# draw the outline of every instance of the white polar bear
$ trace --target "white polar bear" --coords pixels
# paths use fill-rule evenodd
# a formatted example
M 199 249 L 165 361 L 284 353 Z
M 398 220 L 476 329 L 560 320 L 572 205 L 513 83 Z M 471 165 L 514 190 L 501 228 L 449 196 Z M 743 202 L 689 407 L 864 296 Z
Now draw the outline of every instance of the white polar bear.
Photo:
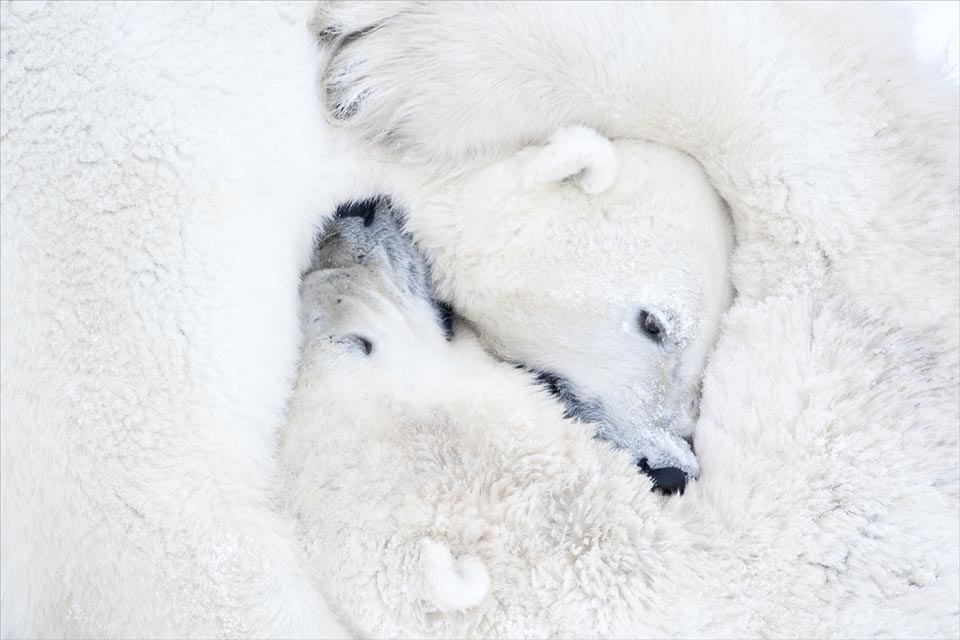
M 710 568 L 693 563 L 703 573 L 724 565 L 736 587 L 729 590 L 711 579 L 677 579 L 676 595 L 727 593 L 732 602 L 745 603 L 727 618 L 714 607 L 680 607 L 654 615 L 673 634 L 952 636 L 960 634 L 960 512 L 960 400 L 956 391 L 960 373 L 960 157 L 956 89 L 917 64 L 910 46 L 908 17 L 895 6 L 779 3 L 409 3 L 324 4 L 318 18 L 322 37 L 335 53 L 326 75 L 325 96 L 336 121 L 378 143 L 387 159 L 427 161 L 441 173 L 512 154 L 522 145 L 544 142 L 559 126 L 589 125 L 607 137 L 647 139 L 681 150 L 701 164 L 710 182 L 730 207 L 738 244 L 730 263 L 737 301 L 725 317 L 707 372 L 695 442 L 702 472 L 695 491 L 711 494 L 715 541 L 729 545 Z M 768 544 L 751 571 L 737 551 L 760 540 Z M 469 238 L 478 255 L 484 238 Z M 497 272 L 489 259 L 476 269 Z M 499 310 L 493 303 L 482 312 L 490 318 Z M 484 299 L 470 300 L 475 315 Z
M 712 472 L 680 498 L 656 499 L 628 455 L 592 438 L 583 425 L 568 421 L 530 375 L 491 358 L 462 324 L 449 342 L 430 292 L 425 268 L 383 202 L 359 216 L 341 218 L 329 230 L 301 287 L 306 344 L 280 452 L 282 494 L 312 575 L 348 627 L 361 637 L 592 637 L 873 636 L 948 636 L 955 617 L 950 561 L 937 548 L 901 549 L 929 527 L 947 524 L 932 515 L 945 506 L 924 490 L 902 493 L 923 501 L 885 514 L 875 513 L 877 494 L 861 487 L 861 474 L 874 481 L 877 468 L 832 470 L 855 456 L 867 462 L 875 451 L 891 452 L 870 433 L 849 438 L 835 429 L 814 435 L 831 443 L 811 450 L 767 450 L 767 458 L 746 468 L 721 445 L 704 453 Z M 923 524 L 906 528 L 900 517 L 923 512 Z M 744 354 L 749 362 L 764 354 L 762 348 Z
M 572 123 L 591 126 L 610 139 L 635 138 L 655 141 L 688 153 L 703 166 L 708 178 L 732 209 L 739 247 L 734 262 L 734 283 L 744 303 L 821 281 L 826 264 L 854 301 L 893 316 L 905 326 L 930 327 L 955 347 L 960 326 L 954 304 L 930 306 L 931 295 L 955 300 L 957 242 L 943 231 L 956 205 L 957 127 L 956 89 L 917 64 L 908 38 L 911 15 L 895 5 L 800 4 L 560 3 L 323 2 L 313 22 L 334 54 L 325 76 L 325 95 L 334 121 L 377 142 L 390 157 L 435 162 L 442 171 L 509 154 Z M 903 260 L 890 260 L 890 244 L 902 253 Z
M 841 7 L 723 5 L 698 7 L 635 3 L 601 5 L 518 3 L 333 3 L 323 4 L 316 21 L 334 54 L 325 79 L 325 94 L 335 121 L 380 143 L 387 155 L 433 162 L 441 176 L 491 157 L 499 158 L 532 141 L 546 141 L 557 128 L 572 123 L 588 124 L 608 137 L 650 139 L 685 152 L 702 165 L 710 182 L 731 207 L 739 246 L 730 265 L 732 279 L 744 305 L 834 282 L 849 300 L 903 326 L 926 327 L 943 338 L 945 348 L 957 349 L 959 328 L 955 290 L 944 285 L 958 279 L 958 244 L 942 231 L 955 205 L 956 111 L 944 89 L 916 67 L 908 40 L 883 6 L 855 17 Z M 413 232 L 445 260 L 433 266 L 444 296 L 478 326 L 486 343 L 504 356 L 547 369 L 554 365 L 578 386 L 606 387 L 604 404 L 617 412 L 641 395 L 615 391 L 645 376 L 647 360 L 605 354 L 610 321 L 620 306 L 641 297 L 626 291 L 598 305 L 595 299 L 556 315 L 564 300 L 523 305 L 561 287 L 544 273 L 577 251 L 569 233 L 544 234 L 528 248 L 501 242 L 497 259 L 490 259 L 489 239 L 512 237 L 497 211 L 452 198 L 445 213 L 439 205 Z M 565 294 L 608 293 L 601 272 L 619 273 L 609 263 L 563 282 Z M 585 331 L 583 319 L 596 312 L 599 326 Z M 592 267 L 602 250 L 575 261 Z M 524 261 L 528 253 L 542 257 L 532 268 Z M 560 255 L 545 262 L 554 243 Z M 931 298 L 948 299 L 949 304 L 929 305 Z M 903 259 L 889 260 L 892 245 Z M 474 215 L 458 215 L 465 203 Z M 410 207 L 416 225 L 418 206 Z
M 349 627 L 361 637 L 597 637 L 632 634 L 644 629 L 643 614 L 655 599 L 658 555 L 673 543 L 675 523 L 661 524 L 649 481 L 636 471 L 633 457 L 591 437 L 591 430 L 563 417 L 563 407 L 540 387 L 533 376 L 492 358 L 464 326 L 448 342 L 421 260 L 383 202 L 373 216 L 341 218 L 329 231 L 301 288 L 306 345 L 281 447 L 282 496 L 307 556 L 310 572 Z
M 542 140 L 562 125 L 585 123 L 612 137 L 646 137 L 689 151 L 732 207 L 739 243 L 732 273 L 739 292 L 706 375 L 697 439 L 703 482 L 646 519 L 665 559 L 701 558 L 688 572 L 658 570 L 650 625 L 665 631 L 730 633 L 957 636 L 957 203 L 956 102 L 907 61 L 898 24 L 862 11 L 833 20 L 810 18 L 804 5 L 614 5 L 396 5 L 356 4 L 342 21 L 393 16 L 381 29 L 352 40 L 350 51 L 371 66 L 366 105 L 351 122 L 401 149 L 463 163 Z M 344 197 L 380 188 L 356 177 L 351 160 L 326 137 L 313 104 L 321 56 L 303 27 L 308 4 L 0 3 L 0 284 L 0 636 L 292 636 L 342 633 L 302 566 L 291 524 L 270 509 L 275 437 L 294 376 L 298 350 L 297 283 L 309 259 L 312 227 Z M 663 516 L 690 510 L 679 532 Z M 715 555 L 702 553 L 708 542 L 725 544 Z M 684 538 L 700 522 L 704 533 Z
M 406 213 L 405 224 L 433 265 L 440 297 L 452 301 L 497 357 L 537 373 L 566 404 L 570 415 L 599 424 L 598 435 L 630 451 L 663 491 L 682 489 L 686 478 L 699 474 L 696 459 L 682 438 L 693 434 L 704 364 L 732 295 L 726 272 L 733 238 L 726 209 L 695 161 L 675 150 L 639 141 L 609 141 L 581 126 L 557 131 L 545 146 L 524 149 L 510 159 L 452 179 L 423 181 L 416 171 L 395 192 Z

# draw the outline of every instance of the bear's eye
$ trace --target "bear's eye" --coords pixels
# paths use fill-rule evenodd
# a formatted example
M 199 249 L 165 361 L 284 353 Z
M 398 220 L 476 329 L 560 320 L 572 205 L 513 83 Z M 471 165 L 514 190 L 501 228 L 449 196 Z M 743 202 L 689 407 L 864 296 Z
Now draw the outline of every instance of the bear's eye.
M 664 326 L 658 318 L 645 310 L 639 312 L 638 320 L 639 328 L 649 338 L 658 342 L 662 341 L 664 334 Z

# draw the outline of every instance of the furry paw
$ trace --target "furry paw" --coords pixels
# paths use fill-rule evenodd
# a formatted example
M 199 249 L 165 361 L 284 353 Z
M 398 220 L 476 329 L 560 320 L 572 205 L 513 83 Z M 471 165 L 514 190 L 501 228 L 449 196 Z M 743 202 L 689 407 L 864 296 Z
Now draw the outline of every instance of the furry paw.
M 371 97 L 376 77 L 371 77 L 375 72 L 386 74 L 389 58 L 379 59 L 379 48 L 390 45 L 391 33 L 398 31 L 394 23 L 412 6 L 407 2 L 355 2 L 336 0 L 319 3 L 311 24 L 321 44 L 331 50 L 331 56 L 323 83 L 323 95 L 330 117 L 339 122 L 353 120 L 357 124 L 364 118 L 358 118 L 362 107 L 369 107 L 367 100 Z
M 404 160 L 450 163 L 478 160 L 544 138 L 570 117 L 569 111 L 551 102 L 552 121 L 536 106 L 546 89 L 536 90 L 535 83 L 546 83 L 536 54 L 524 68 L 518 67 L 511 25 L 523 24 L 525 8 L 507 3 L 413 2 L 325 2 L 319 6 L 311 26 L 330 55 L 320 90 L 331 124 L 354 132 Z M 533 20 L 528 30 L 543 26 Z
M 421 76 L 423 63 L 415 58 L 417 47 L 427 47 L 428 34 L 416 28 L 414 15 L 423 13 L 428 9 L 413 2 L 364 2 L 331 1 L 320 3 L 311 24 L 322 46 L 329 48 L 330 56 L 321 87 L 321 94 L 328 113 L 334 124 L 355 129 L 364 137 L 394 148 L 400 143 L 400 117 L 410 109 L 408 92 Z

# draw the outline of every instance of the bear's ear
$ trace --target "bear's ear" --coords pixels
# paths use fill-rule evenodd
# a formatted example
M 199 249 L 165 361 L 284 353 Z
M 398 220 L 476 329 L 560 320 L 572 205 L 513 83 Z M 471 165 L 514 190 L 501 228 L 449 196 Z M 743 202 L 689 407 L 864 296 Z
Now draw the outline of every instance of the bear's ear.
M 616 177 L 618 166 L 616 149 L 612 143 L 592 129 L 580 126 L 561 128 L 553 135 L 545 146 L 532 149 L 525 175 L 526 180 L 531 183 L 546 183 L 567 180 L 577 183 L 588 194 L 600 193 L 610 187 Z

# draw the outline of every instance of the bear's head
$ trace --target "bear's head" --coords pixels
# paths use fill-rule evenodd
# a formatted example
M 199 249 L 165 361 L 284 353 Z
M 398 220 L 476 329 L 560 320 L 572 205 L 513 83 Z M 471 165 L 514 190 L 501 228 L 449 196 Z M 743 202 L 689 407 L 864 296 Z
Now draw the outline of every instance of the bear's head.
M 698 463 L 685 439 L 692 435 L 697 416 L 702 372 L 721 320 L 733 297 L 726 270 L 733 243 L 732 227 L 725 204 L 711 186 L 698 163 L 679 151 L 649 142 L 626 140 L 612 142 L 581 126 L 560 130 L 545 146 L 526 148 L 510 158 L 471 173 L 442 181 L 412 177 L 398 188 L 407 214 L 406 225 L 429 260 L 438 292 L 477 331 L 489 349 L 499 357 L 533 372 L 566 403 L 569 414 L 597 424 L 597 436 L 632 452 L 640 467 L 655 477 L 658 469 L 665 469 L 667 485 L 698 475 Z

